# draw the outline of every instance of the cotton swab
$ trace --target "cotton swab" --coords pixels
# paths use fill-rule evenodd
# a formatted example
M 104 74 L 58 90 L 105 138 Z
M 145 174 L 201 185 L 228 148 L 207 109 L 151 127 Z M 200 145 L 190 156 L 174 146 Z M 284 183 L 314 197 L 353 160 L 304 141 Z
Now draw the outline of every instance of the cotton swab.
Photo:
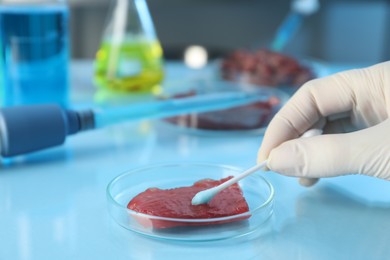
M 191 201 L 192 205 L 196 205 L 205 204 L 209 202 L 213 197 L 221 191 L 237 182 L 242 179 L 255 172 L 264 168 L 267 164 L 267 160 L 266 160 L 250 168 L 233 178 L 217 186 L 210 189 L 204 190 L 196 194 Z M 304 138 L 316 136 L 322 134 L 322 130 L 318 129 L 310 129 L 303 134 L 300 138 Z M 316 178 L 300 178 L 300 184 L 304 186 L 312 186 L 319 180 Z
M 192 201 L 192 205 L 198 205 L 208 203 L 216 194 L 247 176 L 265 167 L 268 161 L 264 161 L 259 164 L 248 169 L 239 175 L 215 187 L 199 192 L 193 197 Z

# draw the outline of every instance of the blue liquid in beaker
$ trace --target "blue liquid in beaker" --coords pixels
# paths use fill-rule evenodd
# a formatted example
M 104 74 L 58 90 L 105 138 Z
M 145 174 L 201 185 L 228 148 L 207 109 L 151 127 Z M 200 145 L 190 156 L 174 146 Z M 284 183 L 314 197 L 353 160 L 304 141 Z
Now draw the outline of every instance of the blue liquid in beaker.
M 50 103 L 57 103 L 66 107 L 68 100 L 68 73 L 69 53 L 68 20 L 69 13 L 66 6 L 58 5 L 51 5 L 43 6 L 39 5 L 25 6 L 6 6 L 0 6 L 0 72 L 1 106 L 9 106 L 23 104 Z

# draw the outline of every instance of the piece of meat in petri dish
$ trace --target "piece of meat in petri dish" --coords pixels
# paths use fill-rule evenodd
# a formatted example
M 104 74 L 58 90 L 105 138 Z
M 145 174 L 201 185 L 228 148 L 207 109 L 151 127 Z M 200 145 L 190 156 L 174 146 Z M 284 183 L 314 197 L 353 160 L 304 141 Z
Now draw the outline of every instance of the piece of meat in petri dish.
M 200 191 L 214 187 L 232 178 L 232 176 L 219 180 L 215 180 L 207 179 L 196 182 L 191 186 L 166 189 L 150 188 L 134 197 L 128 204 L 127 208 L 136 212 L 154 216 L 181 219 L 206 219 L 219 218 L 237 215 L 249 211 L 249 207 L 238 184 L 234 184 L 217 194 L 208 204 L 196 205 L 191 204 L 192 198 Z M 180 226 L 194 226 L 216 224 L 220 224 L 248 219 L 251 215 L 240 216 L 225 220 L 205 222 L 184 222 L 149 218 L 146 216 L 141 215 L 135 217 L 139 223 L 146 227 L 151 227 L 157 229 L 162 229 Z
M 255 51 L 243 50 L 235 50 L 222 60 L 220 69 L 222 77 L 227 80 L 234 81 L 245 82 L 261 86 L 283 86 L 298 87 L 315 77 L 314 72 L 307 66 L 303 64 L 296 59 L 288 55 L 266 49 L 260 49 Z
M 238 130 L 249 130 L 258 129 L 266 126 L 280 107 L 280 100 L 276 97 L 272 96 L 266 101 L 242 106 L 234 108 L 217 111 L 208 112 L 196 114 L 183 115 L 164 119 L 171 123 L 189 128 L 212 130 L 225 130 L 229 131 Z M 196 95 L 194 91 L 174 96 L 174 98 L 181 98 Z

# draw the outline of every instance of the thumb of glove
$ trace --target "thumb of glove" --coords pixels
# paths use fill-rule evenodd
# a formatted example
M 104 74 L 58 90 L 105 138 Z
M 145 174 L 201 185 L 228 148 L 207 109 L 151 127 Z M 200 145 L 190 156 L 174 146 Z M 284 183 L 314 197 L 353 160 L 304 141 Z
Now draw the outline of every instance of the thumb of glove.
M 296 139 L 285 142 L 271 151 L 268 161 L 268 167 L 273 171 L 289 176 L 314 178 L 327 177 L 331 177 L 349 174 L 364 174 L 386 179 L 390 179 L 390 153 L 388 147 L 390 147 L 390 121 L 386 120 L 380 124 L 360 131 L 346 134 L 337 134 L 325 135 L 301 139 Z

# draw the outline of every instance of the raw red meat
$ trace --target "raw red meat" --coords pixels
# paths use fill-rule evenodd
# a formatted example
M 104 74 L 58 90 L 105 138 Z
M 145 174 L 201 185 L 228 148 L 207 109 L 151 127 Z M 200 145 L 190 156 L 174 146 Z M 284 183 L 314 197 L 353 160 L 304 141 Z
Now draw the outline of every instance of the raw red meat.
M 261 49 L 254 52 L 252 52 L 245 50 L 238 50 L 233 52 L 224 59 L 221 64 L 221 73 L 223 78 L 232 81 L 242 81 L 253 84 L 263 86 L 284 86 L 299 87 L 304 83 L 314 78 L 314 73 L 308 68 L 302 65 L 295 59 L 284 54 L 265 49 Z
M 238 184 L 235 184 L 218 193 L 208 204 L 198 205 L 192 205 L 191 201 L 195 194 L 200 191 L 214 187 L 232 178 L 232 176 L 219 180 L 215 180 L 207 179 L 196 182 L 193 186 L 170 189 L 164 190 L 156 188 L 150 188 L 134 197 L 128 204 L 127 208 L 145 214 L 156 216 L 173 218 L 194 219 L 205 219 L 225 217 L 244 213 L 249 211 L 248 205 Z M 240 217 L 233 219 L 215 222 L 194 223 L 148 219 L 141 216 L 137 217 L 138 221 L 146 227 L 152 227 L 158 229 L 175 227 L 176 226 L 185 226 L 202 225 L 219 224 L 241 220 L 249 218 L 249 216 Z
M 173 117 L 165 119 L 168 122 L 191 128 L 211 130 L 246 130 L 257 129 L 266 126 L 269 122 L 274 114 L 278 109 L 280 103 L 279 99 L 275 97 L 271 97 L 267 102 L 260 102 L 235 108 L 217 111 Z M 180 94 L 180 96 L 174 96 L 174 98 L 181 98 L 196 95 L 196 94 L 193 90 L 187 94 Z

